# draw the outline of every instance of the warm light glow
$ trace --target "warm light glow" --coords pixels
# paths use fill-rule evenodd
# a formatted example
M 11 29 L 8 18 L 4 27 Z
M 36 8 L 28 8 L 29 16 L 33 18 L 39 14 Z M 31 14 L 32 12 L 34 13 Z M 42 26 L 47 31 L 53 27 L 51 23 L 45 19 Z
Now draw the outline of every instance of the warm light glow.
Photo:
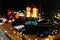
M 19 36 L 16 37 L 19 38 Z
M 20 13 L 17 12 L 17 14 L 15 16 L 16 19 L 19 18 Z
M 23 36 L 28 37 L 26 35 Z
M 40 12 L 39 15 L 41 15 Z
M 49 38 L 45 38 L 44 40 L 51 40 Z
M 59 17 L 56 18 L 59 19 Z
M 26 17 L 30 17 L 30 12 L 31 8 L 29 7 L 27 7 L 26 10 Z
M 11 20 L 7 21 L 10 22 L 11 22 Z
M 36 38 L 35 40 L 37 40 Z
M 19 16 L 24 16 L 23 12 L 22 14 L 21 12 Z
M 28 36 L 25 37 L 28 38 Z
M 54 35 L 53 37 L 55 37 Z
M 7 33 L 7 30 L 3 31 L 6 33 Z
M 22 34 L 22 32 L 19 33 Z
M 30 39 L 31 38 L 27 39 L 30 40 Z
M 38 13 L 38 9 L 37 8 L 33 8 L 33 13 L 32 17 L 35 17 L 36 18 Z
M 56 19 L 56 14 L 55 17 Z
M 0 25 L 3 25 L 5 23 L 0 23 Z
M 16 13 L 18 12 L 14 12 L 14 14 Z
M 17 11 L 20 12 L 22 11 Z
M 27 12 L 28 11 L 32 9 L 29 7 L 26 8 Z
M 14 31 L 14 35 L 16 32 L 17 31 Z
M 13 22 L 16 20 L 13 18 L 12 21 Z
M 60 13 L 57 13 L 57 15 L 55 15 L 55 19 L 56 18 L 60 20 Z
M 60 14 L 58 13 L 59 18 L 60 16 Z
M 51 35 L 47 36 L 50 37 L 51 37 Z

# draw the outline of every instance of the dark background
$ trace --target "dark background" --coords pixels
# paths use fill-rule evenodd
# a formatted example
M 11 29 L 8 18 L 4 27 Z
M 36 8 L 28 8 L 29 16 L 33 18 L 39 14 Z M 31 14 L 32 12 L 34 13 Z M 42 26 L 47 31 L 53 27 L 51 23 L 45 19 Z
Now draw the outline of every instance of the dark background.
M 60 0 L 3 0 L 1 1 L 0 2 L 0 10 L 4 11 L 3 12 L 7 9 L 8 9 L 21 10 L 25 9 L 27 5 L 34 4 L 40 6 L 42 7 L 38 9 L 41 9 L 42 12 L 46 12 L 47 11 L 48 12 L 53 11 L 57 9 L 58 11 L 60 8 Z M 0 13 L 3 14 L 5 13 Z

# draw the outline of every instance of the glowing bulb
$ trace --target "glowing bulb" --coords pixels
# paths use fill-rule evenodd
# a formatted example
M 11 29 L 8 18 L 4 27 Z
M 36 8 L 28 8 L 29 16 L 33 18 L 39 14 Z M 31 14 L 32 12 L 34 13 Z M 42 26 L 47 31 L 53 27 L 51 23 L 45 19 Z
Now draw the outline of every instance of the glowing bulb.
M 39 16 L 41 15 L 40 13 Z
M 30 39 L 31 38 L 27 39 L 30 40 Z
M 14 35 L 16 33 L 14 30 Z
M 56 19 L 56 14 L 55 17 Z
M 22 32 L 19 33 L 22 34 Z
M 51 37 L 51 35 L 47 36 L 50 37 Z
M 16 20 L 13 18 L 12 21 L 13 22 Z
M 54 33 L 57 34 L 57 32 Z
M 11 22 L 11 20 L 7 21 L 10 22 Z
M 6 33 L 7 31 L 8 30 L 3 31 Z
M 28 11 L 32 9 L 29 7 L 26 8 L 27 12 Z
M 36 38 L 35 40 L 37 40 Z
M 32 17 L 36 17 L 37 19 L 38 9 L 37 8 L 33 8 L 33 13 Z
M 26 17 L 30 17 L 30 12 L 31 8 L 29 7 L 27 7 L 26 10 Z

